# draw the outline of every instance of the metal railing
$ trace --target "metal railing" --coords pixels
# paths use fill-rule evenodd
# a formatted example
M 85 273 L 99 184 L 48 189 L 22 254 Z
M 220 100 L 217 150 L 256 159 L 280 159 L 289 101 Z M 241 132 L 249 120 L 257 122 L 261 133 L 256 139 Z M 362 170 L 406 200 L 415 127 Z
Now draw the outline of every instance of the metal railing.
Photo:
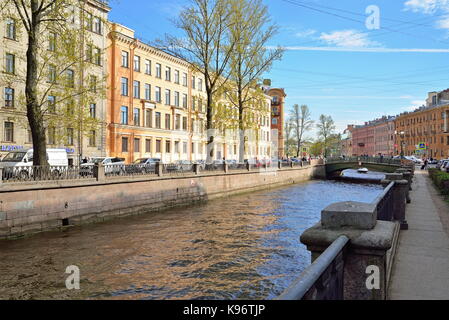
M 40 181 L 65 180 L 69 180 L 89 178 L 89 175 L 80 174 L 82 169 L 80 166 L 18 166 L 14 167 L 6 167 L 1 170 L 2 182 L 17 182 Z
M 349 243 L 348 237 L 344 236 L 340 236 L 308 267 L 302 273 L 293 283 L 290 287 L 285 290 L 276 300 L 343 300 L 344 296 L 344 273 L 345 251 Z
M 375 206 L 376 204 L 377 214 L 377 220 L 390 221 L 392 221 L 394 216 L 393 207 L 393 203 L 394 199 L 393 198 L 393 190 L 395 183 L 393 180 L 384 190 L 381 195 L 379 195 L 374 201 Z
M 107 179 L 113 177 L 128 177 L 147 176 L 150 178 L 161 175 L 177 177 L 175 176 L 191 175 L 198 172 L 211 173 L 222 173 L 228 171 L 246 170 L 255 171 L 266 171 L 271 168 L 278 170 L 280 163 L 280 169 L 295 168 L 311 165 L 311 162 L 296 162 L 272 161 L 265 163 L 261 162 L 255 163 L 239 163 L 231 162 L 226 164 L 218 162 L 209 164 L 199 163 L 182 163 L 160 164 L 161 167 L 159 172 L 157 163 L 145 164 L 126 164 L 120 163 L 114 164 L 107 164 L 103 166 L 104 176 Z M 0 168 L 1 182 L 6 183 L 63 180 L 72 180 L 91 179 L 98 178 L 97 165 L 83 165 L 77 166 L 24 166 Z
M 388 164 L 401 165 L 401 159 L 386 157 L 380 158 L 382 157 L 369 157 L 360 156 L 356 157 L 334 157 L 326 158 L 326 163 L 328 164 L 332 163 L 351 162 L 364 162 L 369 163 Z

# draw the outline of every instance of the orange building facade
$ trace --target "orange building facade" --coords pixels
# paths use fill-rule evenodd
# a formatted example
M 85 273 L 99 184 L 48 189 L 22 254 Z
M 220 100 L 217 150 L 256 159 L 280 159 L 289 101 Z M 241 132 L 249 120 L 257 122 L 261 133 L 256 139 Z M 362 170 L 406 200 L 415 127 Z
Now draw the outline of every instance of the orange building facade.
M 177 58 L 143 43 L 134 37 L 134 31 L 117 24 L 113 24 L 109 37 L 110 44 L 108 48 L 109 74 L 108 106 L 107 119 L 108 124 L 107 137 L 107 154 L 114 157 L 124 157 L 127 163 L 131 163 L 140 158 L 149 157 L 158 158 L 167 163 L 179 160 L 191 160 L 204 159 L 206 151 L 205 123 L 206 119 L 204 101 L 206 101 L 204 80 L 190 71 L 189 64 L 185 61 Z
M 404 155 L 415 155 L 423 157 L 430 157 L 438 159 L 449 158 L 449 89 L 441 92 L 430 92 L 427 101 L 427 105 L 418 109 L 413 112 L 403 113 L 397 116 L 395 123 L 396 131 L 396 153 L 399 154 L 403 151 Z

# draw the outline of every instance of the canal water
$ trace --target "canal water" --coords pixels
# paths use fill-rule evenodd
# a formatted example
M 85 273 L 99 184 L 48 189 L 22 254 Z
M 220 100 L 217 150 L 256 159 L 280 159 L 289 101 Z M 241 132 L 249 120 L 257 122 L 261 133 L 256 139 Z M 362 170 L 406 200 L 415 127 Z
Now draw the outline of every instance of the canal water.
M 13 241 L 0 241 L 0 299 L 199 299 L 271 299 L 280 294 L 310 262 L 310 254 L 299 241 L 299 234 L 319 221 L 321 209 L 334 202 L 352 200 L 370 203 L 383 189 L 377 185 L 352 184 L 333 181 L 312 181 L 305 183 L 265 191 L 248 193 L 188 207 L 113 220 L 106 222 L 39 234 L 32 237 Z M 71 264 L 80 268 L 80 290 L 67 290 L 65 286 L 65 268 Z

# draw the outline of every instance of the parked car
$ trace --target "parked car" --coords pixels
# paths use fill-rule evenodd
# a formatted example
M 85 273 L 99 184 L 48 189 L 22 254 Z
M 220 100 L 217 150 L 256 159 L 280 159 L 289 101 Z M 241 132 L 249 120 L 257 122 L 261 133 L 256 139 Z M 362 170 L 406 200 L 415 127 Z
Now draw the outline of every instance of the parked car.
M 156 167 L 156 163 L 161 163 L 161 159 L 159 158 L 140 158 L 136 160 L 135 160 L 132 165 L 129 165 L 125 166 L 125 172 L 128 173 L 147 173 L 154 172 L 154 171 Z
M 26 150 L 21 150 L 9 152 L 2 160 L 0 163 L 0 167 L 3 168 L 3 176 L 7 178 L 19 178 L 24 180 L 34 175 L 33 164 L 33 149 Z M 53 177 L 58 177 L 62 173 L 68 169 L 68 160 L 67 151 L 64 149 L 47 149 L 47 161 L 50 167 L 50 172 Z
M 422 164 L 423 162 L 422 160 L 412 155 L 413 156 L 405 156 L 406 159 L 409 160 L 413 161 L 415 164 Z
M 102 164 L 105 168 L 105 175 L 119 174 L 124 172 L 124 168 L 125 160 L 124 158 L 112 157 L 93 157 L 86 163 L 82 163 L 80 166 L 80 175 L 85 176 L 93 176 L 93 169 L 95 164 Z
M 442 159 L 439 161 L 438 162 L 436 166 L 437 169 L 441 169 L 441 168 L 445 161 L 448 161 L 449 159 Z
M 449 172 L 449 160 L 444 160 L 440 168 L 440 170 L 445 172 Z

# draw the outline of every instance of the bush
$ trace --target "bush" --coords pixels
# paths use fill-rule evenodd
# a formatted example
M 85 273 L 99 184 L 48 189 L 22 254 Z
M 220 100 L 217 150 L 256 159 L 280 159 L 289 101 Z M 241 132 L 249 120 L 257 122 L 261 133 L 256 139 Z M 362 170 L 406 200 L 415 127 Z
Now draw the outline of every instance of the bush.
M 444 172 L 440 170 L 432 168 L 433 169 L 429 169 L 429 174 L 434 183 L 441 192 L 445 195 L 449 195 L 449 173 Z

